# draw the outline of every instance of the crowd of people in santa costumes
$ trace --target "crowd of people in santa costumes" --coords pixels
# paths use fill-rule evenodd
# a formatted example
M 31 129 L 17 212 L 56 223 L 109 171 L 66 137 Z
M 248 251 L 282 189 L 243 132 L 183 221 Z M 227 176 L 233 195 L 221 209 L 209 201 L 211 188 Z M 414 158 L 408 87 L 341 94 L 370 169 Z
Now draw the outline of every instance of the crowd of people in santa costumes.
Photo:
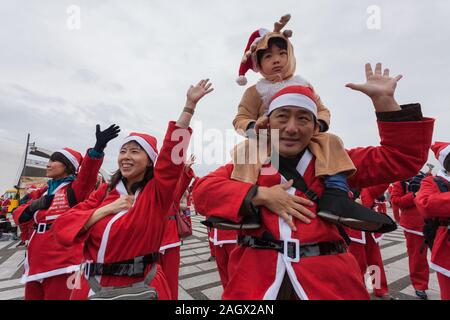
M 23 238 L 28 243 L 24 265 L 24 273 L 21 280 L 25 285 L 25 300 L 50 300 L 69 299 L 71 291 L 67 283 L 69 278 L 75 271 L 79 271 L 83 247 L 83 243 L 74 243 L 64 246 L 55 240 L 55 223 L 61 216 L 77 204 L 84 201 L 94 189 L 98 173 L 103 161 L 103 152 L 108 142 L 118 136 L 119 127 L 113 125 L 103 131 L 97 125 L 96 134 L 96 143 L 94 148 L 88 150 L 84 158 L 79 152 L 69 148 L 65 148 L 53 153 L 47 165 L 46 173 L 49 180 L 47 186 L 35 191 L 29 195 L 30 200 L 16 209 L 13 214 L 15 222 L 21 229 Z
M 366 271 L 370 273 L 375 296 L 390 298 L 379 244 L 383 234 L 395 230 L 398 226 L 388 215 L 383 195 L 389 186 L 393 206 L 399 209 L 398 220 L 405 234 L 411 281 L 419 298 L 426 299 L 429 277 L 426 244 L 432 247 L 430 267 L 437 272 L 442 299 L 450 299 L 450 240 L 449 235 L 450 143 L 431 143 L 435 119 L 423 117 L 420 104 L 399 105 L 394 97 L 397 85 L 402 76 L 391 77 L 389 69 L 383 69 L 381 63 L 365 66 L 366 83 L 346 86 L 369 97 L 375 110 L 380 141 L 380 146 L 345 149 L 340 138 L 327 132 L 330 126 L 330 112 L 310 83 L 297 74 L 290 30 L 283 30 L 290 18 L 288 14 L 275 24 L 273 33 L 261 28 L 250 36 L 241 65 L 239 83 L 246 84 L 245 74 L 250 68 L 264 77 L 245 91 L 232 125 L 245 136 L 246 140 L 233 149 L 233 161 L 200 178 L 193 172 L 194 157 L 186 161 L 186 153 L 192 132 L 190 123 L 199 101 L 213 90 L 209 78 L 188 89 L 186 103 L 177 121 L 170 121 L 160 150 L 156 138 L 148 133 L 131 133 L 122 142 L 117 159 L 118 169 L 108 182 L 98 184 L 98 175 L 107 143 L 118 136 L 120 129 L 115 124 L 103 131 L 97 125 L 95 146 L 84 156 L 67 147 L 52 154 L 47 168 L 48 186 L 29 193 L 13 215 L 22 232 L 22 240 L 28 244 L 24 266 L 25 299 L 101 299 L 123 297 L 167 300 L 178 299 L 181 236 L 179 222 L 179 214 L 190 215 L 189 206 L 194 201 L 197 213 L 205 216 L 211 255 L 215 259 L 223 288 L 222 299 L 245 300 L 363 300 L 371 298 L 365 280 Z M 238 162 L 239 151 L 248 154 L 251 143 L 265 138 L 269 138 L 266 153 L 254 163 Z M 443 167 L 436 177 L 417 174 L 427 161 L 430 147 Z M 361 201 L 352 201 L 350 190 L 358 191 Z M 192 201 L 187 191 L 192 185 Z
M 419 191 L 415 193 L 415 197 L 414 201 L 418 210 L 425 219 L 424 235 L 427 243 L 431 249 L 431 260 L 429 264 L 430 268 L 436 271 L 442 300 L 450 300 L 450 230 L 449 226 L 450 218 L 450 142 L 435 142 L 431 148 L 439 162 L 441 166 L 440 170 L 435 177 L 431 176 L 426 177 L 421 180 Z

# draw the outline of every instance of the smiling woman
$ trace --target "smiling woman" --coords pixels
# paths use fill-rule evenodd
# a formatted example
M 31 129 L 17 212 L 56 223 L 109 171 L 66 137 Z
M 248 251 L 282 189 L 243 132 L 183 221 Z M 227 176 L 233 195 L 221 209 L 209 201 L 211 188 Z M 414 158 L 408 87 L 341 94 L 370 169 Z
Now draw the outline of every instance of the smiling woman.
M 94 189 L 100 167 L 103 161 L 103 152 L 108 142 L 117 137 L 120 130 L 118 126 L 113 125 L 103 131 L 97 125 L 96 134 L 97 141 L 93 149 L 89 149 L 84 159 L 80 153 L 70 148 L 60 149 L 52 154 L 46 168 L 46 174 L 49 179 L 47 186 L 28 194 L 30 200 L 16 209 L 13 214 L 16 224 L 21 227 L 23 240 L 28 241 L 28 245 L 22 280 L 25 284 L 25 300 L 41 300 L 68 299 L 71 295 L 66 283 L 72 272 L 78 270 L 83 248 L 82 243 L 75 243 L 70 246 L 63 246 L 54 239 L 53 226 L 59 217 L 80 202 L 84 201 Z M 32 230 L 32 234 L 28 233 Z
M 192 132 L 189 125 L 197 104 L 201 98 L 213 90 L 208 80 L 202 80 L 195 86 L 191 86 L 188 91 L 186 104 L 177 122 L 170 121 L 162 147 L 159 153 L 156 138 L 148 134 L 140 133 L 132 133 L 123 141 L 118 157 L 118 169 L 109 184 L 104 184 L 87 200 L 60 218 L 54 227 L 56 239 L 63 244 L 84 243 L 84 270 L 88 280 L 84 277 L 74 286 L 71 299 L 94 299 L 104 290 L 110 292 L 115 290 L 119 291 L 131 284 L 138 286 L 150 284 L 156 292 L 159 299 L 171 299 L 172 295 L 166 277 L 159 264 L 159 249 L 166 221 L 166 217 L 173 202 L 173 192 L 184 168 L 183 160 L 172 158 L 175 149 L 180 151 L 183 158 Z M 91 288 L 95 295 L 89 294 Z

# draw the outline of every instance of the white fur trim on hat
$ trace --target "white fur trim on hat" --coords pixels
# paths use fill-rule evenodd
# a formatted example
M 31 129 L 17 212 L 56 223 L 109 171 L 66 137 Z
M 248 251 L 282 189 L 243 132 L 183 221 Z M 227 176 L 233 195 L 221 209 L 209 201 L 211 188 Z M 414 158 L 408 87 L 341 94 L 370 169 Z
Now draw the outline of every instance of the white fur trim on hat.
M 78 169 L 80 165 L 78 161 L 74 155 L 73 155 L 69 152 L 67 150 L 61 149 L 61 150 L 56 151 L 64 155 L 70 162 L 74 167 L 76 171 Z
M 126 138 L 125 138 L 122 144 L 122 146 L 129 142 L 134 141 L 138 143 L 144 150 L 148 155 L 154 164 L 155 164 L 157 157 L 157 153 L 153 148 L 146 140 L 139 136 L 130 136 Z
M 269 114 L 275 110 L 282 107 L 291 106 L 295 106 L 304 108 L 313 113 L 317 118 L 317 107 L 314 101 L 310 98 L 304 95 L 299 94 L 295 93 L 288 93 L 279 96 L 272 101 L 269 106 L 268 111 Z
M 444 164 L 444 162 L 447 156 L 449 155 L 450 151 L 450 143 L 448 146 L 443 149 L 439 152 L 439 161 L 443 166 Z

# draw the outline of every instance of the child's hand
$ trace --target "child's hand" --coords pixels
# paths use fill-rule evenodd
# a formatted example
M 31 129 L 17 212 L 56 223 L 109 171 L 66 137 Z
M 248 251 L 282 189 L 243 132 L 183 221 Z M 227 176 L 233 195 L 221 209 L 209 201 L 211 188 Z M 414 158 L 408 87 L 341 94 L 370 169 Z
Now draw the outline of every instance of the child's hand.
M 196 105 L 200 99 L 214 90 L 215 89 L 211 88 L 212 84 L 209 81 L 209 79 L 204 79 L 206 80 L 202 80 L 195 86 L 191 86 L 188 91 L 187 94 L 187 103 L 192 105 Z
M 254 129 L 258 135 L 259 130 L 263 129 L 267 129 L 268 128 L 269 120 L 268 116 L 265 115 L 261 117 L 256 121 Z

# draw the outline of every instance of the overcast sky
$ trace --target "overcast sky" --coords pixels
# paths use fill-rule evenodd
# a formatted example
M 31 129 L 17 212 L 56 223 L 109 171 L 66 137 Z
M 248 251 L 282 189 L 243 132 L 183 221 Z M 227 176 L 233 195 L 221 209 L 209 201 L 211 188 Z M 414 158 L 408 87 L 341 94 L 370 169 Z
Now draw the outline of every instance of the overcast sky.
M 199 104 L 195 119 L 201 121 L 204 130 L 214 128 L 223 131 L 229 129 L 244 89 L 235 83 L 240 60 L 250 33 L 261 27 L 270 28 L 281 15 L 291 12 L 292 18 L 289 27 L 295 32 L 292 39 L 297 59 L 297 72 L 312 83 L 332 113 L 331 131 L 339 135 L 348 147 L 378 144 L 374 111 L 367 97 L 344 87 L 347 82 L 364 82 L 364 63 L 381 61 L 396 74 L 403 74 L 396 96 L 400 103 L 421 102 L 424 115 L 437 118 L 434 140 L 450 141 L 449 110 L 450 38 L 450 2 L 445 0 L 423 1 L 348 1 L 322 0 L 312 1 L 170 0 L 133 1 L 93 0 L 86 1 L 44 0 L 0 0 L 0 111 L 0 193 L 14 183 L 24 149 L 28 131 L 39 146 L 52 150 L 67 146 L 83 151 L 94 144 L 95 123 L 105 126 L 115 122 L 122 127 L 121 139 L 131 131 L 148 132 L 162 139 L 168 121 L 176 118 L 184 104 L 186 88 L 203 77 L 211 78 L 216 90 Z M 108 145 L 104 167 L 110 171 L 115 169 L 120 139 Z M 367 22 L 371 15 L 366 10 L 373 4 L 381 9 L 381 29 L 368 29 Z M 73 11 L 67 11 L 72 4 L 80 8 L 80 29 L 68 28 L 68 20 L 73 23 Z M 196 168 L 201 176 L 213 167 L 199 164 Z M 249 73 L 249 82 L 254 83 L 260 77 Z

